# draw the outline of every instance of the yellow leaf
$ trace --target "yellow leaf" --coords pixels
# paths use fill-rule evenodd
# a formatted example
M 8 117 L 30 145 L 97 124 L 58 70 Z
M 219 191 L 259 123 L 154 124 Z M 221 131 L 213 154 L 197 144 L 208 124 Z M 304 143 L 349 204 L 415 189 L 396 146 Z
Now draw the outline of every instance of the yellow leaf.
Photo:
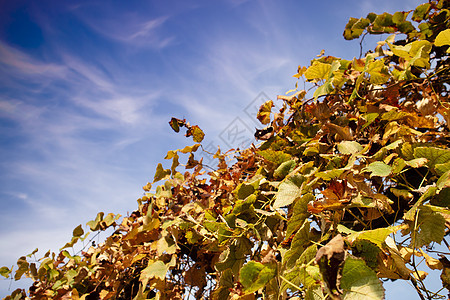
M 413 272 L 414 277 L 418 280 L 424 280 L 428 274 L 427 272 L 423 271 L 415 271 L 417 272 Z
M 306 78 L 306 79 L 310 80 L 321 79 L 327 79 L 329 74 L 329 72 L 331 69 L 331 65 L 329 64 L 322 63 L 318 61 L 314 61 L 312 65 L 308 68 L 304 74 Z
M 421 249 L 420 249 L 428 267 L 433 270 L 437 269 L 442 270 L 443 268 L 442 264 L 439 260 L 434 258 L 430 256 Z
M 450 45 L 450 29 L 446 29 L 446 30 L 440 32 L 437 36 L 435 41 L 435 45 L 441 47 L 439 46 Z

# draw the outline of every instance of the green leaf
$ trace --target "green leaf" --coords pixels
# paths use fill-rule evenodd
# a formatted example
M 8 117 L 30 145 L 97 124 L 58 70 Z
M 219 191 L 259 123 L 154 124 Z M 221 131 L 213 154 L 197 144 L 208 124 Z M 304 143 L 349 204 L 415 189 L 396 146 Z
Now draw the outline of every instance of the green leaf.
M 307 269 L 311 261 L 314 260 L 315 256 L 317 252 L 317 245 L 312 245 L 305 249 L 298 260 L 297 259 L 297 264 L 294 268 L 288 269 L 284 272 L 283 277 L 287 280 L 283 280 L 280 289 L 282 293 L 287 289 L 296 290 L 291 284 L 298 286 L 302 285 L 308 289 L 311 289 L 321 285 L 317 283 L 321 281 L 321 277 L 320 272 L 318 266 L 314 266 L 314 271 L 309 268 L 308 272 Z
M 350 19 L 345 28 L 344 34 L 343 34 L 345 39 L 349 40 L 357 38 L 364 32 L 364 29 L 370 24 L 370 20 L 366 18 L 362 18 L 358 19 L 354 18 L 350 18 Z
M 405 213 L 403 217 L 405 220 L 414 221 L 417 209 L 419 209 L 424 201 L 436 195 L 437 191 L 437 187 L 430 185 L 413 206 Z
M 215 268 L 219 271 L 223 271 L 230 268 L 234 275 L 238 275 L 241 268 L 247 259 L 247 257 L 251 252 L 253 245 L 247 238 L 238 238 L 225 250 L 220 254 L 219 261 L 215 264 Z
M 374 84 L 380 85 L 386 83 L 389 79 L 390 78 L 387 66 L 385 66 L 383 60 L 374 60 L 369 63 L 367 67 L 366 71 L 370 76 L 370 82 Z
M 429 245 L 432 241 L 433 242 L 441 243 L 445 234 L 446 224 L 445 218 L 439 213 L 432 210 L 431 208 L 425 206 L 420 209 L 418 216 L 417 222 L 413 223 L 419 227 L 415 230 L 411 234 L 412 239 L 410 247 L 420 248 L 423 246 Z
M 439 190 L 450 187 L 450 170 L 448 170 L 439 178 L 436 184 L 436 185 Z
M 140 281 L 142 281 L 146 279 L 157 278 L 161 280 L 164 280 L 167 272 L 168 270 L 168 266 L 163 262 L 159 260 L 155 261 L 150 260 L 147 266 L 144 270 L 142 270 L 140 277 Z
M 377 162 L 373 162 L 367 166 L 364 170 L 371 172 L 371 177 L 374 176 L 386 177 L 386 176 L 390 175 L 391 171 L 392 171 L 392 167 L 380 161 L 375 161 Z
M 243 182 L 239 184 L 233 192 L 233 194 L 237 197 L 235 198 L 243 200 L 245 199 L 249 196 L 254 193 L 255 189 L 252 185 L 245 182 Z
M 185 120 L 182 120 L 175 118 L 172 117 L 170 121 L 169 120 L 169 124 L 174 131 L 178 133 L 180 131 L 180 127 L 185 126 Z
M 226 269 L 220 276 L 219 282 L 218 286 L 213 293 L 213 299 L 221 300 L 225 300 L 229 299 L 230 289 L 232 289 L 234 285 L 233 274 L 230 269 Z
M 13 270 L 8 269 L 10 268 L 5 267 L 1 267 L 0 270 L 0 275 L 1 275 L 6 278 L 8 278 L 12 271 Z
M 76 237 L 81 237 L 84 233 L 84 231 L 81 224 L 80 225 L 76 227 L 73 231 L 73 236 Z
M 99 212 L 97 215 L 95 220 L 92 220 L 86 223 L 86 225 L 88 225 L 92 231 L 96 231 L 99 230 L 100 226 L 100 223 L 103 219 L 104 214 L 103 212 Z
M 359 257 L 363 258 L 366 264 L 371 268 L 376 269 L 378 265 L 378 254 L 380 253 L 381 249 L 376 245 L 368 240 L 362 239 L 361 240 L 357 240 L 353 243 L 352 248 L 352 254 L 358 257 Z
M 358 142 L 354 141 L 343 141 L 337 145 L 337 150 L 343 154 L 355 154 L 360 152 L 364 149 L 363 148 Z
M 359 232 L 351 230 L 340 224 L 339 223 L 338 228 L 339 232 L 347 234 L 346 239 L 352 243 L 358 240 L 367 240 L 378 246 L 381 249 L 383 249 L 383 244 L 388 236 L 392 233 L 394 233 L 401 229 L 401 226 L 391 226 L 384 228 L 380 228 L 372 230 L 367 230 Z
M 167 179 L 171 173 L 171 170 L 169 169 L 164 169 L 161 163 L 160 162 L 157 166 L 157 168 L 154 177 L 153 183 L 164 179 Z
M 373 300 L 384 299 L 385 292 L 383 287 L 375 272 L 366 265 L 363 260 L 351 257 L 348 257 L 345 261 L 342 272 L 342 276 L 340 284 L 340 287 L 343 291 L 343 299 L 346 300 L 372 299 Z
M 327 181 L 337 178 L 347 169 L 345 168 L 341 168 L 339 169 L 335 169 L 319 172 L 316 173 L 316 177 L 320 178 Z
M 275 277 L 276 273 L 276 265 L 268 264 L 264 264 L 254 261 L 250 261 L 242 267 L 240 273 L 240 281 L 243 286 L 246 293 L 252 293 L 257 291 L 265 286 L 271 279 Z
M 420 22 L 424 20 L 430 9 L 430 5 L 429 3 L 426 3 L 422 4 L 417 7 L 416 8 L 413 13 L 412 18 L 413 21 Z
M 445 149 L 434 147 L 416 147 L 414 150 L 414 157 L 417 158 L 425 158 L 429 161 L 427 163 L 428 167 L 433 168 L 440 164 L 445 164 L 449 162 L 450 160 L 450 151 L 449 149 Z M 445 170 L 440 167 L 439 169 L 440 171 L 444 171 Z M 442 175 L 444 173 L 439 172 L 438 175 Z
M 435 165 L 435 169 L 438 175 L 444 174 L 445 173 L 450 170 L 450 160 L 445 163 Z
M 293 171 L 296 165 L 296 164 L 295 160 L 291 159 L 291 160 L 283 162 L 275 171 L 274 173 L 274 177 L 277 179 L 284 179 L 289 173 Z
M 278 167 L 281 163 L 285 162 L 291 159 L 291 155 L 288 154 L 283 151 L 277 151 L 269 149 L 267 150 L 260 150 L 256 152 L 263 157 L 265 159 L 274 164 Z
M 309 245 L 310 239 L 309 237 L 310 225 L 309 221 L 305 220 L 303 225 L 295 234 L 292 240 L 290 248 L 285 254 L 283 258 L 283 265 L 285 265 L 287 269 L 293 268 L 297 260 Z
M 369 230 L 360 232 L 357 236 L 356 239 L 361 240 L 367 240 L 373 243 L 379 247 L 381 250 L 383 244 L 388 236 L 392 233 L 393 233 L 401 229 L 399 226 L 390 226 L 390 227 L 374 229 L 375 230 Z
M 294 203 L 292 215 L 287 224 L 286 235 L 288 237 L 302 226 L 304 222 L 309 215 L 309 213 L 307 209 L 307 205 L 309 201 L 314 201 L 315 198 L 314 198 L 313 194 L 309 193 L 304 195 Z
M 366 121 L 366 122 L 362 127 L 362 129 L 364 129 L 376 120 L 376 119 L 379 115 L 379 113 L 368 113 L 363 116 L 363 117 Z
M 293 202 L 299 197 L 301 196 L 301 188 L 306 179 L 303 175 L 293 175 L 286 180 L 281 183 L 278 189 L 278 191 L 275 197 L 275 201 L 273 204 L 273 208 L 275 209 L 289 205 Z

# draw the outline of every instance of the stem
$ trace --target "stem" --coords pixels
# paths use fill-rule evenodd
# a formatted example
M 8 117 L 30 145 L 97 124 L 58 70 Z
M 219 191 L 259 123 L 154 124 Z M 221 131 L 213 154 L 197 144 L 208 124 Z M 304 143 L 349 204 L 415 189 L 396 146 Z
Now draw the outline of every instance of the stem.
M 413 285 L 415 288 L 418 294 L 421 299 L 422 300 L 426 300 L 423 295 L 419 288 L 416 280 L 413 276 L 414 275 L 410 275 L 410 280 Z

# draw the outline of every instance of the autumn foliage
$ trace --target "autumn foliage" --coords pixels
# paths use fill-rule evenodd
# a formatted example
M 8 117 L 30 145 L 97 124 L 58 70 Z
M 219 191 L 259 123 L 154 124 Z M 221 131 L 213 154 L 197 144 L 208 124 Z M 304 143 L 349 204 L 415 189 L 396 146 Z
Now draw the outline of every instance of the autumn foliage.
M 280 109 L 273 112 L 274 102 L 270 100 L 261 106 L 257 117 L 265 127 L 255 132 L 260 144 L 247 148 L 213 153 L 217 166 L 205 166 L 197 154 L 202 151 L 203 131 L 185 121 L 173 118 L 169 124 L 177 131 L 184 125 L 197 144 L 168 152 L 165 158 L 172 163 L 167 170 L 159 163 L 153 182 L 145 186 L 146 195 L 138 200 L 138 209 L 128 216 L 99 213 L 95 220 L 88 222 L 89 230 L 97 233 L 113 227 L 112 234 L 102 243 L 85 248 L 78 255 L 66 250 L 87 237 L 81 225 L 74 230 L 72 240 L 57 254 L 50 252 L 36 262 L 22 256 L 14 269 L 1 268 L 2 275 L 16 279 L 27 276 L 35 280 L 27 295 L 34 299 L 277 299 L 384 299 L 383 280 L 408 280 L 422 299 L 443 299 L 447 291 L 429 291 L 423 280 L 427 275 L 422 268 L 425 264 L 434 272 L 440 272 L 443 288 L 450 288 L 450 250 L 446 240 L 450 226 L 450 114 L 449 89 L 450 2 L 440 0 L 422 4 L 413 11 L 369 15 L 365 18 L 351 18 L 344 31 L 344 39 L 364 38 L 367 34 L 384 34 L 385 40 L 377 43 L 375 48 L 358 58 L 345 59 L 321 54 L 307 66 L 300 66 L 295 77 L 299 79 L 295 89 L 277 99 Z M 26 295 L 25 291 L 18 290 L 6 299 L 23 299 Z M 441 251 L 433 251 L 438 243 Z M 306 91 L 298 86 L 312 87 Z

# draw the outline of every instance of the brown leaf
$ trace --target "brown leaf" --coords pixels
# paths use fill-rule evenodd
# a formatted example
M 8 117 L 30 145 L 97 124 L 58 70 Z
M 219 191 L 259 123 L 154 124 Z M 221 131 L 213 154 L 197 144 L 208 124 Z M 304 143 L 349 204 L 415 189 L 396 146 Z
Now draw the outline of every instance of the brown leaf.
M 342 127 L 338 125 L 331 123 L 326 123 L 325 125 L 329 130 L 330 133 L 337 134 L 341 139 L 342 140 L 353 140 L 353 135 L 349 127 Z
M 336 296 L 342 293 L 339 288 L 342 269 L 345 258 L 344 241 L 342 236 L 339 234 L 336 236 L 324 246 L 318 250 L 315 259 L 315 263 L 319 263 L 319 268 L 321 272 L 325 282 L 332 293 Z

